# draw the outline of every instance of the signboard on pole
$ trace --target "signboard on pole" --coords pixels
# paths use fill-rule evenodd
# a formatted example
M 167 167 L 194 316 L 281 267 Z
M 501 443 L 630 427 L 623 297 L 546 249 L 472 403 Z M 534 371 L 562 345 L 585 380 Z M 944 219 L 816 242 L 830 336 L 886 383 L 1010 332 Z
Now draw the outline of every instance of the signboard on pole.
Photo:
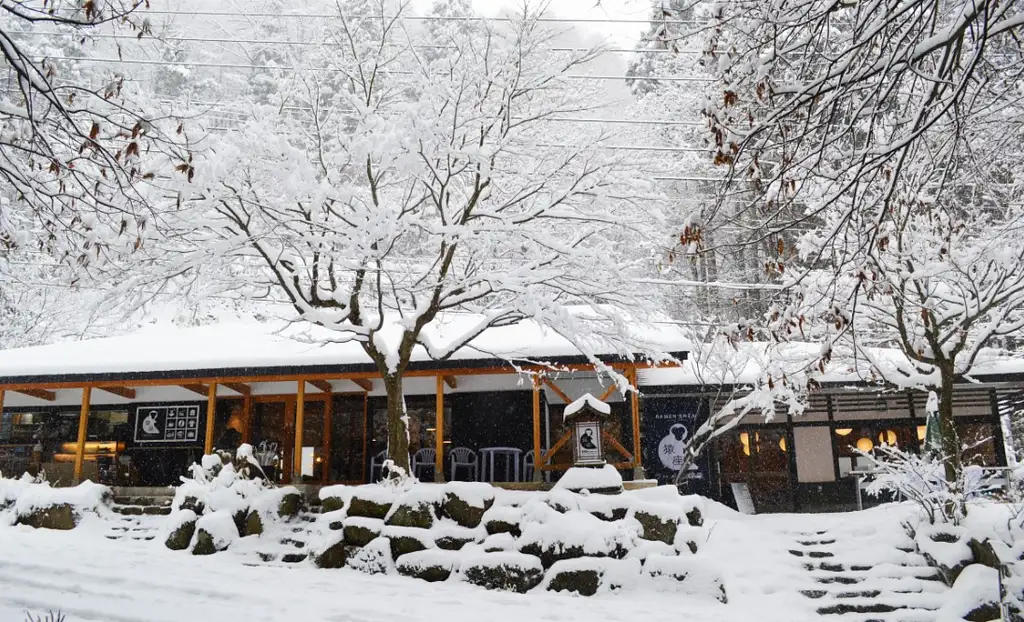
M 134 430 L 134 439 L 136 443 L 173 443 L 184 444 L 195 443 L 199 441 L 200 418 L 201 408 L 196 405 L 159 405 L 157 406 L 141 406 L 137 408 Z
M 644 435 L 642 446 L 644 470 L 649 478 L 656 479 L 662 484 L 672 484 L 684 461 L 684 454 L 689 441 L 695 431 L 707 418 L 706 403 L 697 397 L 645 397 L 641 422 Z M 683 478 L 688 493 L 705 494 L 709 492 L 710 469 L 707 454 L 703 453 L 688 469 Z

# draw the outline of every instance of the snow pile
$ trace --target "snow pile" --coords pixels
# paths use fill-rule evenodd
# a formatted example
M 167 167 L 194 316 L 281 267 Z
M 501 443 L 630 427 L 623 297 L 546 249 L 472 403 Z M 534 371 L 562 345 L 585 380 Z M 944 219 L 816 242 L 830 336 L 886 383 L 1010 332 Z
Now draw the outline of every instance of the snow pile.
M 1000 603 L 998 570 L 978 564 L 973 564 L 966 567 L 960 574 L 952 588 L 949 598 L 938 612 L 937 622 L 961 622 L 965 619 L 978 620 L 1000 620 L 999 601 Z
M 555 485 L 555 489 L 576 491 L 615 490 L 622 490 L 623 482 L 621 475 L 612 465 L 606 464 L 601 467 L 588 468 L 576 467 L 568 469 Z
M 0 524 L 12 525 L 18 523 L 57 528 L 63 528 L 51 525 L 52 521 L 44 519 L 37 525 L 32 517 L 41 516 L 53 508 L 64 508 L 63 513 L 66 519 L 70 519 L 71 527 L 76 526 L 82 515 L 105 513 L 112 495 L 108 487 L 87 481 L 74 487 L 54 488 L 47 481 L 34 478 L 26 473 L 21 478 L 4 478 L 0 475 Z

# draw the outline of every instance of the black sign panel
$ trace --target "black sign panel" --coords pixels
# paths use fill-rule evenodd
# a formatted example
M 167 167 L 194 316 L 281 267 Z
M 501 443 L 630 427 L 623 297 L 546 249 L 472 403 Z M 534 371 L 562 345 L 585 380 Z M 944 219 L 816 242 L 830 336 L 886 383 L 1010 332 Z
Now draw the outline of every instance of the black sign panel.
M 196 405 L 161 405 L 157 406 L 140 406 L 137 410 L 134 431 L 134 440 L 138 443 L 174 443 L 183 444 L 196 443 L 200 438 L 199 432 L 200 426 L 200 407 Z
M 642 428 L 644 432 L 643 453 L 643 463 L 647 476 L 664 484 L 673 483 L 682 464 L 685 449 L 694 432 L 707 418 L 705 401 L 689 397 L 667 397 L 663 398 L 645 398 L 643 404 Z M 688 469 L 683 478 L 686 492 L 696 494 L 707 494 L 709 489 L 709 462 L 706 452 Z

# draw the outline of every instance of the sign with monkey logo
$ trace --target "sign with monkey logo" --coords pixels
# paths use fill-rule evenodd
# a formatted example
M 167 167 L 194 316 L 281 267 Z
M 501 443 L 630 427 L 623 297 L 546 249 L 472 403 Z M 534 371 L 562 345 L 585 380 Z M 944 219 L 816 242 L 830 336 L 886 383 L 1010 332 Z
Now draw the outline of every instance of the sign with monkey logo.
M 644 434 L 643 445 L 643 462 L 647 475 L 663 484 L 672 483 L 684 462 L 684 456 L 689 441 L 696 429 L 706 418 L 706 407 L 703 400 L 687 397 L 667 397 L 653 398 L 647 397 L 643 402 L 642 429 Z M 687 492 L 700 492 L 708 486 L 709 468 L 708 459 L 706 453 L 689 466 L 684 478 L 691 489 Z

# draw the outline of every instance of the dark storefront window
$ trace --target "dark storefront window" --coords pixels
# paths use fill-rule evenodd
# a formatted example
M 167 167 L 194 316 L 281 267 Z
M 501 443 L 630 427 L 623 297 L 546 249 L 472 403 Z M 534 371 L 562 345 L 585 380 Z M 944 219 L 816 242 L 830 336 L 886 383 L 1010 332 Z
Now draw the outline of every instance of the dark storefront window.
M 366 398 L 360 396 L 336 396 L 333 401 L 331 423 L 331 471 L 329 479 L 333 482 L 361 482 L 364 478 L 364 465 L 367 459 L 364 452 L 366 406 Z

